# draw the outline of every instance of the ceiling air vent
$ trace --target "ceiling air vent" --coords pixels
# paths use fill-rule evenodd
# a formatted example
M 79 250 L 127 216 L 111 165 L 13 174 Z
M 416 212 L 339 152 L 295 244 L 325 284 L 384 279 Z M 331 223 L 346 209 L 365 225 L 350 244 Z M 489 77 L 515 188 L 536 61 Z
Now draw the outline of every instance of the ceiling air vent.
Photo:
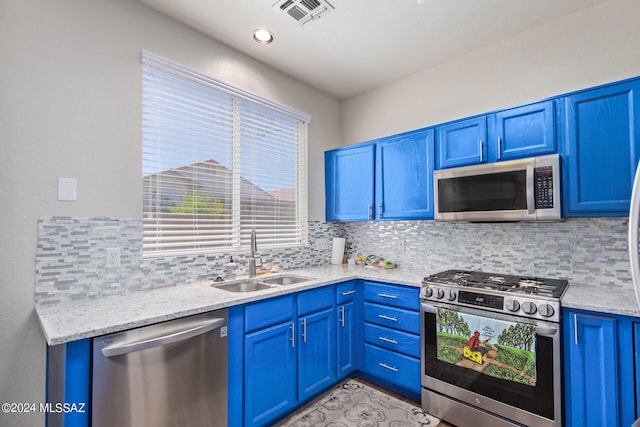
M 334 10 L 334 7 L 326 0 L 280 0 L 273 5 L 273 7 L 277 7 L 296 20 L 300 25 L 304 25 L 314 20 L 318 19 L 329 11 Z

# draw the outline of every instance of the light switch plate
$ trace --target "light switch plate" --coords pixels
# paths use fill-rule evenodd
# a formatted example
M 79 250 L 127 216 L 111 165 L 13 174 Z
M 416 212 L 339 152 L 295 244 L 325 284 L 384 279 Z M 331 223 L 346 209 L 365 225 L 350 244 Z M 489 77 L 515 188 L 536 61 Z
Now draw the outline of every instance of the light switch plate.
M 74 178 L 66 178 L 58 177 L 58 201 L 77 201 L 77 180 Z

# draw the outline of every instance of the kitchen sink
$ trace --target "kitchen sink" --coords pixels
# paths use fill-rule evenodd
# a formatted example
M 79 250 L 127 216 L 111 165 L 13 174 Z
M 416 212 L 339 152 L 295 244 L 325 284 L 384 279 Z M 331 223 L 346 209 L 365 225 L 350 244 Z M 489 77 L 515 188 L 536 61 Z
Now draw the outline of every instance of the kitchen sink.
M 275 287 L 271 284 L 255 281 L 239 281 L 241 282 L 225 283 L 217 283 L 210 286 L 226 291 L 242 293 L 247 292 L 253 292 L 271 288 Z
M 281 277 L 276 277 L 264 279 L 261 281 L 268 284 L 281 285 L 290 285 L 305 282 L 312 280 L 312 279 L 304 277 L 296 276 L 279 276 Z

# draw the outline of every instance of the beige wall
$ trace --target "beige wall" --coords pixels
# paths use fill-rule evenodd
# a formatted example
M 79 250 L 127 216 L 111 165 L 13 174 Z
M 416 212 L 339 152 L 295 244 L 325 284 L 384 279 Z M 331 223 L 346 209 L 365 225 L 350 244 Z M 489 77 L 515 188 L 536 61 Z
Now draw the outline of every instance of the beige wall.
M 310 219 L 324 219 L 323 151 L 339 146 L 339 102 L 316 90 L 169 19 L 132 0 L 0 0 L 0 234 L 0 402 L 43 402 L 45 397 L 45 342 L 33 311 L 37 217 L 42 216 L 95 216 L 140 217 L 142 204 L 141 165 L 141 69 L 138 56 L 143 48 L 309 114 L 313 117 L 309 132 L 310 180 Z M 57 177 L 72 177 L 78 179 L 78 202 L 57 202 Z M 43 415 L 6 415 L 0 413 L 0 426 L 43 426 Z
M 640 75 L 640 2 L 636 0 L 611 0 L 502 41 L 342 102 L 342 143 L 347 145 L 485 112 L 542 99 L 576 90 Z

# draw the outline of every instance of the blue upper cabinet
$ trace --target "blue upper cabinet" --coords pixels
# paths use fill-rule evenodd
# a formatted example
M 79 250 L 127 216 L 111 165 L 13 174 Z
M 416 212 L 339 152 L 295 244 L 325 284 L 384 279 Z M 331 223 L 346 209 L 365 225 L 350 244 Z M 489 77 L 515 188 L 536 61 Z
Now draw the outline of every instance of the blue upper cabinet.
M 563 203 L 565 216 L 627 216 L 629 207 L 633 177 L 640 152 L 640 132 L 636 132 L 640 123 L 640 81 L 630 81 L 587 91 L 565 98 L 563 165 Z
M 553 100 L 550 100 L 498 112 L 488 118 L 489 126 L 488 156 L 490 161 L 501 160 L 507 160 L 553 153 L 557 152 L 556 141 L 556 132 L 555 128 L 556 118 Z
M 500 161 L 553 153 L 557 151 L 556 138 L 556 119 L 555 104 L 553 100 L 549 100 L 501 111 L 490 115 L 471 118 L 438 126 L 438 138 L 436 147 L 437 157 L 436 169 L 455 167 L 481 163 Z
M 429 128 L 405 133 L 354 146 L 332 150 L 325 152 L 326 221 L 363 221 L 372 220 L 433 219 L 433 211 L 434 130 Z
M 375 189 L 376 211 L 375 215 L 377 219 L 395 220 L 402 219 L 433 219 L 433 195 L 434 129 L 425 129 L 379 140 L 377 144 L 376 165 L 376 184 Z
M 361 145 L 333 150 L 325 152 L 325 179 L 326 221 L 366 221 L 372 219 L 374 210 L 374 189 L 375 143 Z
M 482 163 L 487 161 L 487 135 L 486 116 L 481 116 L 442 125 L 437 127 L 438 137 L 436 150 L 437 152 L 437 169 L 462 166 L 473 164 Z

